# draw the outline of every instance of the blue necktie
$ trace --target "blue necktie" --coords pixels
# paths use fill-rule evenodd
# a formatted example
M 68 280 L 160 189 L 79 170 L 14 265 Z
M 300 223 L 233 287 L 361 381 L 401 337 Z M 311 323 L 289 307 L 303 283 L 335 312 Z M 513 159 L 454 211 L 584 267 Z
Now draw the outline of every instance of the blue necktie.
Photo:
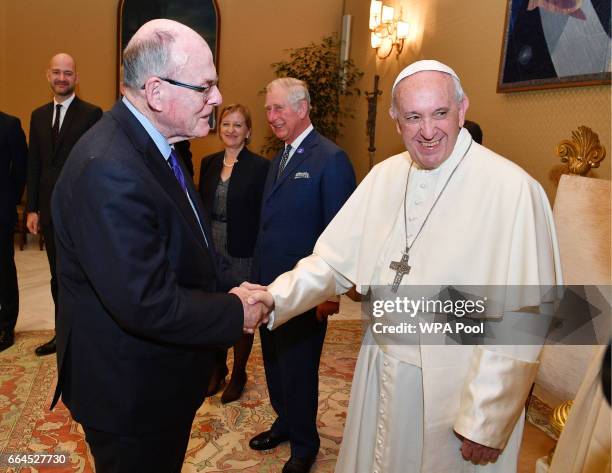
M 291 145 L 286 145 L 286 146 L 282 155 L 281 159 L 277 176 L 277 179 L 281 176 L 284 170 L 289 159 L 289 157 L 291 149 Z
M 179 163 L 178 155 L 175 149 L 171 147 L 171 152 L 168 161 L 173 172 L 181 187 L 185 193 L 189 201 L 191 207 L 197 220 L 201 230 L 207 247 L 208 247 L 208 242 L 201 222 L 191 198 L 188 193 L 184 175 Z
M 171 151 L 170 156 L 168 161 L 173 171 L 175 176 L 184 192 L 187 193 L 187 189 L 183 172 L 178 161 L 179 159 L 175 149 L 172 148 Z

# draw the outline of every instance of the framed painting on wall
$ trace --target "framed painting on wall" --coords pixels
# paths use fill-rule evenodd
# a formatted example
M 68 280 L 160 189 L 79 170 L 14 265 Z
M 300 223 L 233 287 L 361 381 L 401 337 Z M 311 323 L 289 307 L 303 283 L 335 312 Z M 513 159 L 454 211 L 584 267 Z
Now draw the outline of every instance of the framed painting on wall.
M 119 98 L 121 75 L 122 53 L 134 33 L 146 22 L 158 18 L 165 18 L 178 21 L 197 31 L 207 42 L 212 52 L 215 65 L 219 70 L 219 50 L 220 16 L 216 0 L 120 0 L 118 11 L 117 94 Z M 216 109 L 210 118 L 211 132 L 216 129 Z
M 606 84 L 610 84 L 611 24 L 611 11 L 610 0 L 508 0 L 497 88 L 497 92 L 509 92 L 560 87 Z

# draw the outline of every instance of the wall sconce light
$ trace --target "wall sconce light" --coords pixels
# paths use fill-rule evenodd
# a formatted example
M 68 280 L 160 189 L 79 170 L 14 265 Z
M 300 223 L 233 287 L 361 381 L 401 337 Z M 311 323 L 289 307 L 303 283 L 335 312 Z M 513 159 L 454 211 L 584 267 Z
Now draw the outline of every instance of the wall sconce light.
M 379 58 L 383 59 L 389 56 L 395 45 L 398 57 L 404 47 L 404 41 L 408 36 L 409 24 L 401 19 L 402 15 L 401 9 L 399 18 L 395 18 L 395 12 L 393 7 L 387 6 L 380 0 L 372 0 L 370 7 L 369 28 L 371 32 L 371 47 L 376 49 L 376 53 Z

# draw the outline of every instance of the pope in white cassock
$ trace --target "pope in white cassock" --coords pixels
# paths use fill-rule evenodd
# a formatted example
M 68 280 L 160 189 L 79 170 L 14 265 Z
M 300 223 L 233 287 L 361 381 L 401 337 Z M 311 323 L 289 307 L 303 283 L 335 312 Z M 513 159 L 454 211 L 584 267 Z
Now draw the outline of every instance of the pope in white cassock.
M 391 113 L 407 150 L 375 166 L 320 237 L 312 255 L 300 261 L 293 270 L 278 277 L 265 291 L 255 293 L 251 301 L 260 300 L 274 307 L 268 326 L 271 330 L 335 294 L 343 294 L 354 284 L 362 295 L 375 286 L 391 286 L 398 275 L 397 263 L 406 252 L 410 271 L 402 276 L 401 285 L 522 285 L 545 286 L 561 284 L 559 257 L 551 210 L 542 187 L 521 168 L 475 142 L 462 127 L 468 104 L 455 71 L 440 62 L 428 60 L 415 62 L 400 73 L 392 89 L 393 102 Z M 457 346 L 400 344 L 368 329 L 356 365 L 344 435 L 335 472 L 340 473 L 400 473 L 515 472 L 523 427 L 523 407 L 537 369 L 540 346 Z M 538 305 L 540 300 L 520 300 L 520 305 Z

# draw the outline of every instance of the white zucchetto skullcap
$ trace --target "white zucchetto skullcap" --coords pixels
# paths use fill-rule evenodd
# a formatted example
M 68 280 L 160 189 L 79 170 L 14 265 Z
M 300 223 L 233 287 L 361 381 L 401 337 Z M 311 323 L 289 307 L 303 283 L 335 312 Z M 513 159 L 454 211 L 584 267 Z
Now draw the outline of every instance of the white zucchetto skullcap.
M 395 81 L 392 88 L 392 94 L 400 81 L 416 73 L 426 71 L 437 71 L 449 74 L 459 80 L 458 76 L 452 68 L 436 60 L 421 60 L 413 63 L 408 66 L 401 71 Z

